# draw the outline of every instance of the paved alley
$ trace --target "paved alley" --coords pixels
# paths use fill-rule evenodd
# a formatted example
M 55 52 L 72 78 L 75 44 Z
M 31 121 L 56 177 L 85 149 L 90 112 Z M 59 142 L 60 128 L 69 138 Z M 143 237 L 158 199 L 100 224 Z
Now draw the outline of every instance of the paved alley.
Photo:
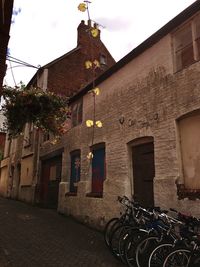
M 43 209 L 31 206 L 21 202 L 0 198 L 0 267 L 86 267 L 118 267 L 123 266 L 111 254 L 105 246 L 102 233 L 91 229 L 65 216 L 59 215 L 55 210 Z

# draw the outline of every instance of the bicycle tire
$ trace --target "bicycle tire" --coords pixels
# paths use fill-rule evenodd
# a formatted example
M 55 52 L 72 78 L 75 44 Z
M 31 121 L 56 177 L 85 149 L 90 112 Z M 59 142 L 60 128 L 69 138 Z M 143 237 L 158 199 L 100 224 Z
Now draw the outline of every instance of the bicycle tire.
M 155 236 L 150 236 L 146 237 L 139 242 L 137 246 L 135 254 L 136 262 L 137 267 L 147 267 L 148 265 L 148 259 L 151 253 L 154 249 L 160 242 L 158 236 L 154 235 Z
M 106 223 L 106 224 L 104 228 L 104 239 L 105 243 L 109 248 L 110 244 L 110 239 L 111 233 L 116 225 L 118 224 L 120 219 L 116 217 L 111 219 Z
M 120 259 L 119 245 L 119 241 L 122 236 L 127 232 L 127 230 L 131 228 L 132 226 L 131 227 L 128 223 L 127 225 L 120 225 L 116 228 L 115 228 L 111 234 L 110 241 L 110 249 L 112 253 L 116 258 Z
M 126 262 L 126 264 L 130 267 L 135 267 L 136 265 L 135 253 L 137 246 L 141 239 L 148 235 L 149 232 L 147 230 L 143 229 L 139 229 L 136 231 L 131 235 L 127 238 L 125 246 L 124 251 Z
M 120 235 L 118 243 L 118 249 L 119 255 L 121 259 L 122 262 L 126 264 L 127 263 L 125 254 L 125 250 L 127 239 L 130 237 L 128 236 L 135 235 L 133 234 L 139 230 L 141 229 L 137 226 L 130 226 L 132 227 L 128 228 Z
M 163 264 L 163 267 L 188 267 L 189 265 L 190 260 L 191 256 L 191 250 L 184 248 L 180 249 L 180 248 L 172 251 L 166 258 Z
M 163 267 L 163 263 L 168 254 L 171 252 L 174 246 L 172 243 L 162 243 L 155 247 L 149 256 L 148 261 L 148 267 Z

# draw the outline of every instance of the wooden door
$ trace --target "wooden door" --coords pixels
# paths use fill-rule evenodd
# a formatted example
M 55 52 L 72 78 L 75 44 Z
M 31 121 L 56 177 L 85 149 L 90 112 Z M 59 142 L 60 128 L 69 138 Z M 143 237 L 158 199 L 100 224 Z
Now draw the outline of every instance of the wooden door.
M 133 146 L 132 151 L 133 169 L 133 173 L 134 195 L 139 203 L 147 207 L 151 207 L 154 205 L 154 201 L 153 182 L 155 175 L 154 154 L 154 146 L 153 141 L 149 143 L 142 144 L 135 146 Z
M 44 206 L 52 208 L 56 208 L 57 207 L 58 199 L 59 188 L 59 184 L 61 180 L 62 162 L 62 158 L 63 157 L 60 156 L 53 158 L 42 162 L 42 167 L 40 185 L 40 203 Z

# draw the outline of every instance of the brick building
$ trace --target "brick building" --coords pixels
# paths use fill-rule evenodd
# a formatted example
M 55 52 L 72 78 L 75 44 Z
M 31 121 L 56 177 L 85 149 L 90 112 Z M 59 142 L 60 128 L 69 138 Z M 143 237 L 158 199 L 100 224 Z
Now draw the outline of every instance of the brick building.
M 186 212 L 189 210 L 192 214 L 200 216 L 200 183 L 199 179 L 200 171 L 200 143 L 199 139 L 200 125 L 200 1 L 198 0 L 137 47 L 97 79 L 94 83 L 100 88 L 101 94 L 95 97 L 95 118 L 103 123 L 103 128 L 89 128 L 83 123 L 73 128 L 67 133 L 63 154 L 62 182 L 60 184 L 58 211 L 74 216 L 80 220 L 99 227 L 112 216 L 118 214 L 117 195 L 135 196 L 142 205 L 159 205 L 164 208 L 173 207 Z M 71 102 L 83 99 L 83 122 L 93 117 L 94 107 L 94 100 L 92 95 L 87 93 L 94 87 L 90 84 L 72 98 Z M 75 157 L 80 159 L 79 168 L 75 167 Z M 93 155 L 92 161 L 87 159 L 87 154 L 92 151 Z M 76 190 L 71 186 L 75 182 Z
M 7 47 L 10 36 L 9 35 L 10 28 L 11 22 L 12 13 L 13 5 L 13 0 L 8 0 L 6 1 L 0 0 L 0 44 L 0 92 L 1 92 L 3 81 L 6 71 L 6 59 Z
M 38 142 L 39 151 L 37 157 L 39 163 L 40 181 L 45 185 L 44 180 L 47 176 L 52 183 L 57 183 L 56 176 L 60 177 L 59 186 L 58 211 L 65 214 L 71 215 L 86 223 L 100 227 L 111 217 L 120 212 L 116 200 L 118 195 L 134 195 L 142 205 L 159 205 L 164 208 L 172 207 L 185 211 L 189 210 L 195 215 L 200 216 L 199 204 L 200 192 L 199 174 L 200 146 L 199 136 L 200 126 L 200 9 L 200 1 L 198 0 L 178 15 L 91 83 L 82 88 L 69 101 L 76 111 L 81 110 L 78 116 L 72 116 L 72 122 L 71 129 L 65 134 L 60 142 L 54 145 L 49 142 Z M 27 183 L 20 181 L 21 199 L 31 200 L 30 192 L 37 180 L 30 179 Z M 90 119 L 103 122 L 103 128 L 93 127 L 87 128 L 85 122 Z M 100 95 L 94 95 L 91 91 L 95 86 L 100 87 Z M 23 172 L 27 182 L 27 167 L 29 162 L 27 160 Z M 89 152 L 93 152 L 93 158 L 88 159 Z M 53 186 L 48 192 L 49 197 L 53 191 Z M 27 159 L 24 153 L 23 161 Z M 56 161 L 61 163 L 56 165 Z
M 4 159 L 1 163 L 1 174 L 0 191 L 2 195 L 33 203 L 38 203 L 44 206 L 57 206 L 59 185 L 61 178 L 63 157 L 62 156 L 64 138 L 54 147 L 51 142 L 54 137 L 50 134 L 44 134 L 34 128 L 32 124 L 27 124 L 25 128 L 24 135 L 11 140 L 7 139 L 5 147 Z M 91 28 L 96 28 L 96 25 L 90 21 L 87 22 L 81 21 L 78 30 L 77 47 L 60 57 L 47 64 L 39 69 L 30 81 L 26 87 L 34 86 L 66 96 L 72 96 L 78 92 L 94 79 L 115 63 L 113 58 L 101 40 L 100 35 L 100 30 L 97 37 L 91 36 Z M 72 114 L 72 127 L 82 122 L 82 101 L 77 101 L 71 106 Z M 85 67 L 85 63 L 88 59 L 92 62 L 98 60 L 100 64 L 99 68 L 94 69 L 93 73 Z M 45 155 L 41 155 L 41 151 L 45 146 Z

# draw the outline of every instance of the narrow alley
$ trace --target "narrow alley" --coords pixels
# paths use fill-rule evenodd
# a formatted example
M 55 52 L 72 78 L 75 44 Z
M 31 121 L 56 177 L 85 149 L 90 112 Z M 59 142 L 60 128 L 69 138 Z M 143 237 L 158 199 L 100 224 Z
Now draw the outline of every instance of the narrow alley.
M 58 214 L 55 210 L 43 209 L 8 199 L 0 198 L 0 267 L 68 267 L 72 266 L 75 267 L 93 266 L 98 267 L 120 267 L 121 265 L 111 254 L 105 246 L 102 233 L 89 228 L 79 223 L 68 217 Z

